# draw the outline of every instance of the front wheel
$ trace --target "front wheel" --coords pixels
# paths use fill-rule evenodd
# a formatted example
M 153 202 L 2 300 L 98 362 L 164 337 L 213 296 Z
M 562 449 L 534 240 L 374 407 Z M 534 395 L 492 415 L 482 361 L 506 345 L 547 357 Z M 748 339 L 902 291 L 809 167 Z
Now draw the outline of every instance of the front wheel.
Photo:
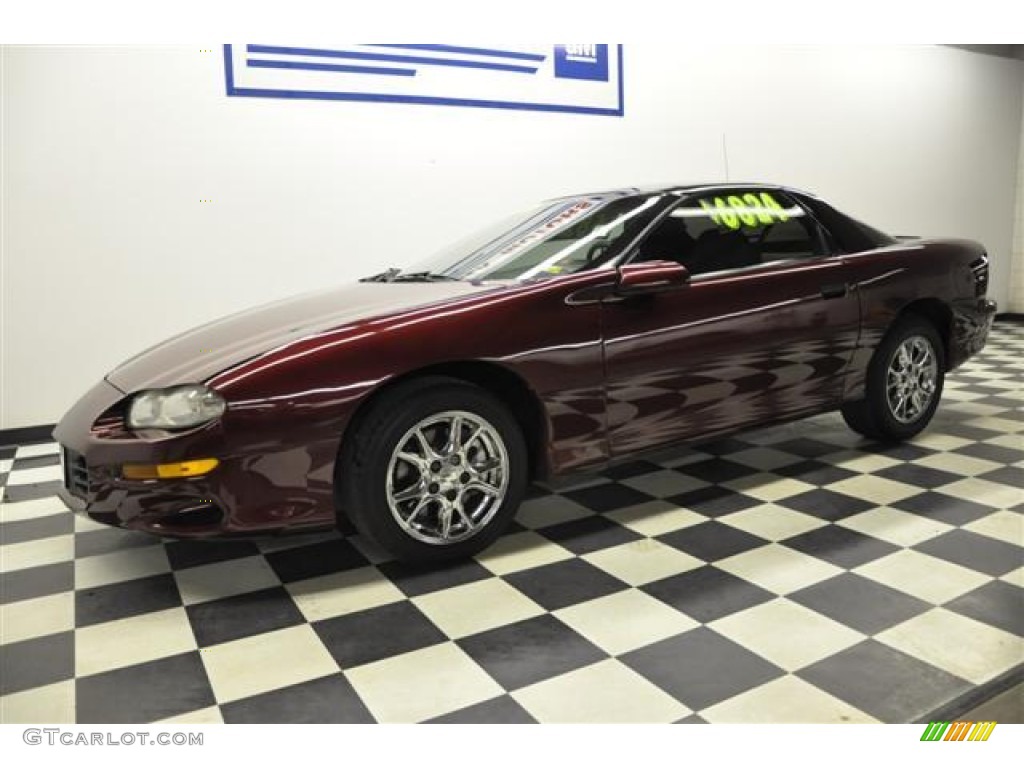
M 432 377 L 397 386 L 375 405 L 343 452 L 336 473 L 346 512 L 357 529 L 400 560 L 412 562 L 434 562 L 469 557 L 494 541 L 514 516 L 527 486 L 528 462 L 521 428 L 502 403 L 483 389 L 452 379 Z
M 899 321 L 889 332 L 876 350 L 869 366 L 864 399 L 843 405 L 841 414 L 851 428 L 869 438 L 890 441 L 905 440 L 917 434 L 928 425 L 939 403 L 944 383 L 945 359 L 940 336 L 932 324 L 922 317 L 910 315 Z

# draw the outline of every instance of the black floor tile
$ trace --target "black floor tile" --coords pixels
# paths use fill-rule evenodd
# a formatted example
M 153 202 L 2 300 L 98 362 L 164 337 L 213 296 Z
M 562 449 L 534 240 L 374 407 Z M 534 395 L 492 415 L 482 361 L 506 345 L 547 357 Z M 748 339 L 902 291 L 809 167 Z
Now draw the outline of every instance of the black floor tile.
M 762 501 L 724 487 L 712 485 L 679 494 L 665 499 L 670 503 L 682 508 L 688 509 L 708 517 L 719 517 L 759 505 Z
M 985 480 L 1020 489 L 1019 499 L 1024 500 L 1024 469 L 1013 466 L 1006 466 L 980 475 L 979 478 Z M 1021 441 L 1024 442 L 1024 436 Z
M 861 452 L 885 456 L 889 458 L 904 461 L 916 461 L 935 453 L 937 451 L 908 443 L 871 443 L 861 448 Z
M 837 452 L 841 447 L 828 443 L 808 438 L 801 437 L 774 444 L 769 447 L 807 459 L 815 459 L 828 454 Z
M 11 522 L 0 525 L 0 545 L 20 543 L 57 536 L 71 534 L 74 530 L 74 518 L 71 512 L 42 516 L 35 519 Z
M 474 582 L 493 577 L 493 574 L 474 560 L 466 560 L 449 563 L 425 565 L 411 565 L 394 561 L 381 564 L 377 568 L 404 593 L 409 597 L 413 597 Z
M 305 619 L 286 590 L 281 586 L 187 606 L 186 610 L 198 645 L 204 647 L 304 623 Z
M 221 705 L 221 710 L 225 723 L 243 723 L 364 724 L 376 722 L 346 678 L 340 674 L 335 674 Z
M 828 525 L 785 540 L 783 544 L 801 552 L 820 558 L 840 567 L 850 569 L 890 554 L 900 548 L 891 544 L 836 525 Z
M 704 453 L 716 456 L 725 456 L 741 452 L 754 447 L 749 443 L 741 439 L 731 438 L 726 438 L 707 443 L 703 443 L 694 447 Z
M 800 670 L 796 675 L 886 723 L 911 723 L 955 699 L 971 687 L 968 682 L 870 639 Z
M 658 540 L 675 548 L 707 562 L 712 562 L 760 547 L 768 543 L 764 539 L 715 520 L 712 520 L 658 536 Z
M 871 580 L 852 573 L 844 573 L 788 595 L 790 599 L 850 627 L 869 635 L 875 634 L 915 616 L 931 608 L 930 604 Z
M 398 602 L 313 623 L 313 627 L 327 649 L 342 669 L 348 669 L 399 654 L 421 649 L 443 642 L 448 639 L 437 627 L 410 602 Z
M 215 705 L 215 699 L 198 651 L 187 653 L 82 678 L 76 680 L 77 723 L 147 723 Z
M 953 530 L 915 546 L 914 549 L 993 576 L 1001 576 L 1024 565 L 1024 548 L 964 530 Z
M 4 604 L 74 590 L 74 562 L 63 562 L 54 564 L 21 569 L 5 573 L 0 573 L 0 604 Z
M 933 489 L 961 480 L 961 476 L 948 472 L 910 463 L 903 463 L 879 470 L 873 474 L 880 477 L 924 489 Z
M 822 519 L 834 522 L 863 512 L 874 507 L 871 503 L 855 497 L 823 488 L 819 488 L 779 501 L 781 505 L 810 515 Z
M 987 443 L 970 443 L 956 449 L 952 453 L 958 454 L 1008 465 L 1024 460 L 1024 438 L 1022 438 L 1022 446 L 1018 449 Z
M 75 669 L 74 648 L 74 631 L 67 631 L 3 645 L 0 655 L 0 696 L 73 678 Z
M 520 705 L 512 697 L 505 695 L 449 713 L 427 722 L 438 724 L 535 724 L 536 720 Z
M 773 599 L 775 595 L 753 584 L 711 566 L 706 566 L 644 585 L 640 589 L 700 622 L 707 623 L 719 618 Z
M 990 439 L 994 437 L 998 437 L 1001 433 L 997 431 L 968 425 L 961 422 L 961 416 L 946 419 L 936 420 L 936 426 L 941 430 L 942 434 L 978 442 Z M 940 405 L 938 413 L 942 414 L 942 406 Z
M 676 721 L 675 720 L 676 724 L 708 724 L 708 722 L 699 716 L 695 714 L 691 714 L 691 715 Z
M 77 627 L 82 627 L 179 606 L 183 604 L 173 575 L 169 573 L 80 590 L 75 592 L 75 622 Z
M 579 555 L 633 541 L 642 538 L 639 534 L 605 517 L 593 516 L 545 527 L 542 531 L 544 537 L 554 541 L 575 554 Z
M 716 458 L 683 465 L 677 468 L 679 473 L 710 483 L 725 483 L 757 473 L 757 469 L 721 458 Z
M 283 583 L 292 582 L 366 566 L 370 562 L 354 546 L 345 540 L 338 539 L 325 541 L 268 553 L 264 556 Z
M 645 460 L 637 460 L 618 464 L 608 467 L 600 473 L 606 477 L 613 480 L 619 480 L 626 479 L 663 470 L 661 466 Z
M 706 627 L 702 627 L 627 653 L 620 657 L 621 661 L 693 710 L 698 711 L 783 675 L 783 670 Z
M 165 546 L 168 559 L 172 568 L 178 570 L 261 554 L 258 548 L 253 542 L 227 539 L 221 540 L 212 540 L 184 540 L 168 542 Z
M 511 573 L 503 579 L 547 610 L 551 611 L 611 594 L 626 589 L 628 585 L 586 561 L 578 559 L 572 559 Z
M 601 513 L 612 511 L 625 507 L 637 505 L 650 501 L 653 497 L 627 486 L 615 482 L 611 482 L 563 493 L 566 497 L 596 512 Z
M 775 474 L 790 478 L 814 485 L 823 486 L 856 476 L 857 473 L 816 460 L 805 460 L 798 463 L 782 467 L 773 471 Z
M 1015 585 L 1000 581 L 993 581 L 945 604 L 945 608 L 1020 636 L 1024 638 L 1024 590 Z
M 457 644 L 501 685 L 510 691 L 583 667 L 607 657 L 605 653 L 551 615 L 547 614 L 535 618 L 491 630 L 459 640 Z
M 996 510 L 992 507 L 934 491 L 929 491 L 895 502 L 890 505 L 894 508 L 920 515 L 924 517 L 957 526 L 963 525 L 986 516 Z

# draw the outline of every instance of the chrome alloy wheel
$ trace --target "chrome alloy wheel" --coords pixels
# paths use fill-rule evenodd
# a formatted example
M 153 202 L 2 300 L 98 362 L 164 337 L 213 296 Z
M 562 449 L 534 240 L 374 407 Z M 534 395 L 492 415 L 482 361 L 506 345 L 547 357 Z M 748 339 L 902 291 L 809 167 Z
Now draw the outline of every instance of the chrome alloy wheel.
M 929 340 L 922 336 L 916 335 L 907 338 L 898 347 L 890 360 L 886 376 L 886 394 L 888 406 L 893 417 L 902 424 L 908 424 L 917 420 L 927 411 L 935 395 L 938 376 L 938 367 L 936 355 Z
M 464 541 L 486 527 L 502 505 L 509 484 L 509 459 L 507 449 L 497 429 L 479 415 L 463 411 L 447 411 L 427 417 L 408 430 L 398 442 L 388 465 L 386 494 L 392 515 L 403 531 L 416 540 L 433 545 L 449 545 Z

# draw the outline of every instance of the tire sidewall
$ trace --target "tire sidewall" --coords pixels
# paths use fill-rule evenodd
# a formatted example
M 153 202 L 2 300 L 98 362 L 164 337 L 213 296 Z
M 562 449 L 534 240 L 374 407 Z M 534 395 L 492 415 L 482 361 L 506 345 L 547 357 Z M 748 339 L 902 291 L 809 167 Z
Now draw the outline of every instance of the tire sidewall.
M 385 411 L 381 418 L 368 420 L 365 426 L 374 428 L 371 434 L 361 436 L 362 454 L 358 462 L 348 467 L 350 475 L 346 480 L 350 489 L 349 515 L 357 528 L 398 559 L 410 562 L 437 562 L 468 557 L 482 550 L 499 537 L 514 516 L 525 492 L 528 479 L 528 457 L 521 429 L 515 419 L 501 403 L 488 393 L 474 386 L 453 384 L 423 391 L 396 401 L 380 403 L 379 407 Z M 507 489 L 500 507 L 484 528 L 466 540 L 449 545 L 436 545 L 417 540 L 404 531 L 394 517 L 387 499 L 386 484 L 391 458 L 397 444 L 413 426 L 432 415 L 453 410 L 469 412 L 487 420 L 498 433 L 505 445 L 509 460 Z

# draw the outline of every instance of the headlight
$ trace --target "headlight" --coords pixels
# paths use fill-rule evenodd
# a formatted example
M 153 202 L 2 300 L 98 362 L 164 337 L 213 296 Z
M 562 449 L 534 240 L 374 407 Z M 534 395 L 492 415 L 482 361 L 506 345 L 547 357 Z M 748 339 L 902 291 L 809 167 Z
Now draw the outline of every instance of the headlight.
M 166 389 L 145 391 L 137 395 L 131 402 L 128 412 L 128 426 L 133 429 L 148 428 L 177 429 L 195 426 L 217 418 L 224 413 L 226 406 L 224 399 L 216 392 L 202 385 L 188 385 Z

